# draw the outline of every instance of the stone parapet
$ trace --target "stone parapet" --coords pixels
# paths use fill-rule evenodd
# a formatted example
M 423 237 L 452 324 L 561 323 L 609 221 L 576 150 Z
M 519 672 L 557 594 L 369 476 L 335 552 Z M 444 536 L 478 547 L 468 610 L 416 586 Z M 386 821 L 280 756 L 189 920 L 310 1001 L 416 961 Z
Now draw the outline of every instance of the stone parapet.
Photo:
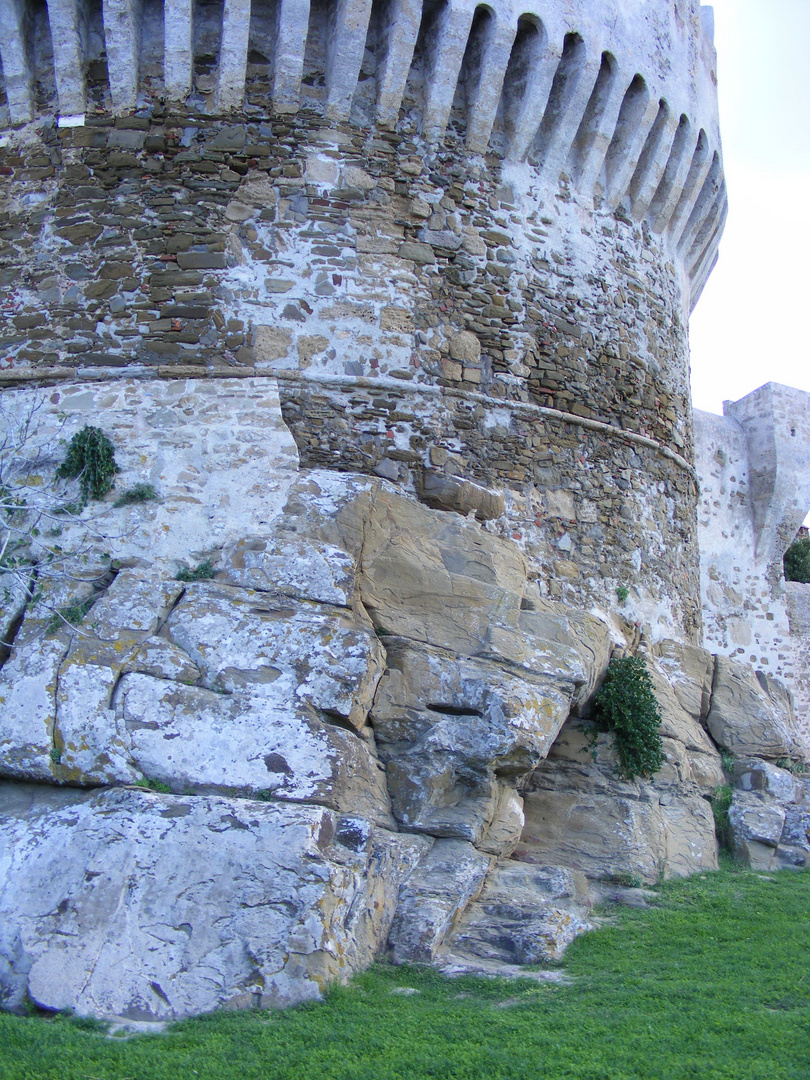
M 715 64 L 710 9 L 668 0 L 651 5 L 603 0 L 598 3 L 499 2 L 494 8 L 471 0 L 398 0 L 397 4 L 373 0 L 284 0 L 276 9 L 233 0 L 222 7 L 182 0 L 137 4 L 132 0 L 52 0 L 40 8 L 15 0 L 3 0 L 1 124 L 21 125 L 38 118 L 57 118 L 60 125 L 82 124 L 88 116 L 146 114 L 167 104 L 223 117 L 244 111 L 255 117 L 313 111 L 330 124 L 348 122 L 367 130 L 399 129 L 434 147 L 449 139 L 470 155 L 492 154 L 513 162 L 529 161 L 544 185 L 555 189 L 561 176 L 588 200 L 620 208 L 665 238 L 687 274 L 694 303 L 713 264 L 726 210 L 717 120 Z

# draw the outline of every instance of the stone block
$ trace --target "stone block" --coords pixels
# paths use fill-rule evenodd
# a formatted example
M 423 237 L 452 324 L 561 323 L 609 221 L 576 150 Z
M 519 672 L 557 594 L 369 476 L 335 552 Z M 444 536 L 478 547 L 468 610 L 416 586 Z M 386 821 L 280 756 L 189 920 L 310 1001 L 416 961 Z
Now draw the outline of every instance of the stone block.
M 400 836 L 371 826 L 361 818 L 341 819 L 325 807 L 283 805 L 214 796 L 184 797 L 121 789 L 87 794 L 25 785 L 1 785 L 0 794 L 1 851 L 0 918 L 7 931 L 0 938 L 0 985 L 5 1002 L 19 1006 L 27 998 L 42 1008 L 129 1022 L 167 1020 L 224 1007 L 280 1006 L 319 998 L 325 986 L 367 966 L 386 940 L 401 883 L 410 875 L 427 846 L 420 838 Z
M 415 263 L 418 265 L 429 265 L 435 262 L 435 255 L 432 247 L 427 243 L 420 243 L 407 241 L 399 245 L 396 251 L 398 257 Z

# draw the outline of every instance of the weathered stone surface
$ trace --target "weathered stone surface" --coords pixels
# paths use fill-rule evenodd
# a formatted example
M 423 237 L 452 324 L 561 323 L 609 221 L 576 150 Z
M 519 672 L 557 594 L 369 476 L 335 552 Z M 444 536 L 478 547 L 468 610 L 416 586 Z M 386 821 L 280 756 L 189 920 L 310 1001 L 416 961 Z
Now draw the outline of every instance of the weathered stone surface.
M 736 764 L 735 777 L 736 786 L 729 812 L 729 823 L 732 846 L 737 859 L 755 869 L 772 869 L 810 866 L 810 779 L 796 776 L 765 761 L 750 760 Z
M 455 920 L 480 890 L 492 860 L 479 852 L 470 844 L 459 840 L 436 840 L 416 871 L 401 890 L 398 907 L 389 936 L 389 945 L 394 962 L 429 962 L 434 958 Z
M 451 358 L 465 363 L 479 363 L 481 358 L 481 345 L 477 336 L 469 331 L 460 331 L 452 336 L 447 344 Z
M 605 670 L 609 654 L 609 636 L 604 624 L 582 612 L 571 612 L 563 606 L 534 595 L 528 585 L 528 565 L 515 546 L 494 537 L 480 527 L 381 491 L 375 498 L 365 524 L 360 594 L 377 625 L 391 633 L 454 651 L 463 656 L 480 656 L 508 663 L 568 684 L 579 700 L 588 696 Z
M 682 876 L 717 867 L 717 845 L 712 811 L 697 786 L 681 781 L 678 770 L 666 768 L 651 781 L 624 782 L 616 777 L 616 759 L 611 735 L 599 735 L 594 743 L 593 734 L 582 721 L 573 720 L 564 725 L 547 758 L 534 773 L 528 790 L 523 792 L 526 825 L 513 857 L 518 860 L 576 868 L 596 879 L 640 880 L 652 884 L 661 876 Z M 678 740 L 666 740 L 681 748 Z
M 275 683 L 274 696 L 277 701 L 306 702 L 325 712 L 344 718 L 358 728 L 363 727 L 384 663 L 384 652 L 371 627 L 362 625 L 344 610 L 291 601 L 279 603 L 265 594 L 202 581 L 190 587 L 167 621 L 167 631 L 172 641 L 189 654 L 203 673 L 206 686 L 229 693 L 240 687 Z
M 737 763 L 735 770 L 735 782 L 737 787 L 743 791 L 759 791 L 771 796 L 784 804 L 796 803 L 804 799 L 806 795 L 805 786 L 800 779 L 787 770 L 765 761 L 750 760 Z
M 509 852 L 518 840 L 523 822 L 521 800 L 510 786 L 529 773 L 546 754 L 570 710 L 571 690 L 551 678 L 535 677 L 483 660 L 464 660 L 441 651 L 386 638 L 387 668 L 376 695 L 372 717 L 381 757 L 388 762 L 388 783 L 395 814 L 406 828 L 465 839 L 501 854 Z
M 248 588 L 279 593 L 317 602 L 348 607 L 352 601 L 355 583 L 355 561 L 348 553 L 333 545 L 298 539 L 271 538 L 258 536 L 241 540 L 223 555 L 224 568 L 219 577 L 219 581 Z
M 459 477 L 452 477 L 434 470 L 425 470 L 422 480 L 421 495 L 422 499 L 428 506 L 455 511 L 465 516 L 474 511 L 477 520 L 485 521 L 500 517 L 504 511 L 504 498 L 502 493 L 495 492 Z
M 174 1018 L 223 1006 L 282 1005 L 318 997 L 327 984 L 367 965 L 386 939 L 400 884 L 417 863 L 428 842 L 375 829 L 360 819 L 342 819 L 322 807 L 273 806 L 255 801 L 205 797 L 194 798 L 119 790 L 77 795 L 17 784 L 0 787 L 1 879 L 0 985 L 6 1005 L 19 1004 L 26 993 L 41 1007 L 136 1021 Z
M 717 869 L 717 850 L 712 813 L 706 800 L 696 795 L 658 795 L 653 790 L 643 790 L 640 797 L 631 789 L 610 794 L 585 791 L 535 789 L 524 796 L 525 828 L 514 857 L 544 863 L 549 862 L 580 870 L 596 878 L 639 879 L 646 883 L 654 883 L 662 876 L 686 876 L 694 872 Z
M 803 756 L 797 737 L 792 705 L 789 694 L 780 682 L 739 662 L 721 656 L 717 658 L 710 710 L 706 721 L 709 731 L 720 746 L 739 757 L 752 756 L 771 758 Z
M 706 650 L 695 646 L 665 638 L 654 646 L 652 652 L 658 666 L 665 676 L 681 707 L 695 720 L 704 719 L 708 712 L 712 688 L 712 680 L 714 672 L 714 657 Z
M 384 776 L 373 755 L 373 744 L 342 728 L 320 721 L 312 709 L 290 703 L 262 685 L 228 695 L 197 687 L 187 687 L 136 673 L 125 677 L 119 689 L 121 726 L 129 742 L 128 757 L 139 773 L 168 785 L 175 791 L 211 791 L 293 801 L 315 802 L 392 827 Z
M 522 965 L 559 959 L 566 948 L 576 936 L 594 927 L 588 920 L 589 892 L 586 877 L 577 871 L 559 867 L 531 866 L 524 863 L 501 860 L 492 869 L 478 898 L 468 906 L 446 941 L 446 948 L 454 957 L 473 958 Z
M 676 688 L 686 686 L 691 692 L 697 688 L 697 682 L 670 683 L 659 660 L 653 657 L 647 657 L 647 668 L 651 678 L 655 696 L 660 708 L 662 721 L 660 731 L 668 764 L 674 772 L 669 773 L 668 778 L 680 782 L 693 782 L 703 789 L 710 791 L 724 782 L 720 753 L 699 722 L 683 707 Z M 695 704 L 698 696 L 692 693 L 691 700 Z M 694 650 L 697 654 L 703 650 Z

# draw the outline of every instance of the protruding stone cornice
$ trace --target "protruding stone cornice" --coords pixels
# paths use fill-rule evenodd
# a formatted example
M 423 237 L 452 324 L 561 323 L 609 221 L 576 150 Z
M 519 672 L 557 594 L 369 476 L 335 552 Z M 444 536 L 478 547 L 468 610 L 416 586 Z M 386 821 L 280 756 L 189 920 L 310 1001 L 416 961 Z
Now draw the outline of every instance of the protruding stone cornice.
M 302 107 L 322 113 L 329 123 L 354 122 L 364 127 L 403 125 L 431 147 L 450 137 L 468 152 L 528 162 L 549 187 L 565 177 L 581 198 L 607 202 L 664 236 L 683 262 L 695 300 L 715 257 L 725 211 L 710 20 L 698 3 L 575 0 L 564 6 L 549 0 L 500 0 L 495 5 L 459 0 L 279 0 L 278 11 L 243 0 L 226 0 L 220 10 L 193 0 L 168 0 L 146 9 L 139 0 L 50 0 L 41 8 L 22 0 L 0 0 L 3 34 L 0 43 L 7 124 L 18 125 L 40 117 L 77 118 L 89 110 L 121 114 L 169 103 L 211 113 L 293 113 Z M 97 75 L 106 63 L 106 80 Z

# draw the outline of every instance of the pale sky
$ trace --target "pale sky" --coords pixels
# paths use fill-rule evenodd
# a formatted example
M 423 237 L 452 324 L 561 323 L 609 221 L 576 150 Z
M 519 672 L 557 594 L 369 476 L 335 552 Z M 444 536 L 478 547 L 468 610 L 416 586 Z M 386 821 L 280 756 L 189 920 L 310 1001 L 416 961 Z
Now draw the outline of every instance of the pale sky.
M 737 400 L 769 380 L 810 391 L 810 160 L 810 0 L 714 0 L 721 131 L 730 208 L 717 264 L 690 321 L 693 403 L 696 408 L 721 414 L 723 399 Z

